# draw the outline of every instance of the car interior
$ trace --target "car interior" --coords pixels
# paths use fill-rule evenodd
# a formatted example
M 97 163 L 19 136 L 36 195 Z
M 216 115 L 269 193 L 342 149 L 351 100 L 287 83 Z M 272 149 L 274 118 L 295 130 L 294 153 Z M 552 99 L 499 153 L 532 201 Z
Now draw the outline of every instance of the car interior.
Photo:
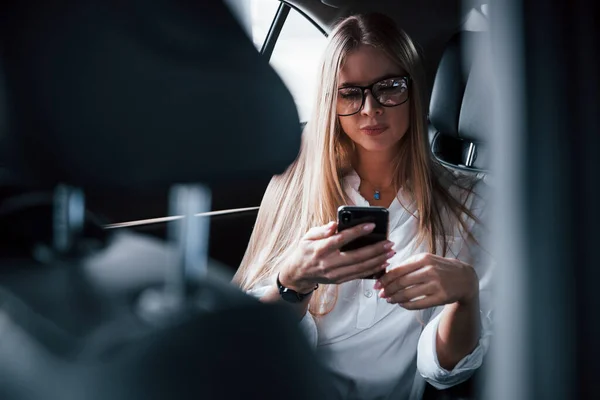
M 261 58 L 225 6 L 199 5 L 182 7 L 167 0 L 149 5 L 133 1 L 116 5 L 98 1 L 58 3 L 31 2 L 3 5 L 1 30 L 3 99 L 2 170 L 0 295 L 2 306 L 0 357 L 0 397 L 4 399 L 49 399 L 279 398 L 282 392 L 295 399 L 317 398 L 328 393 L 322 376 L 292 317 L 280 306 L 266 307 L 230 285 L 221 264 L 206 257 L 206 219 L 191 217 L 197 210 L 209 210 L 211 183 L 217 181 L 230 184 L 279 174 L 296 156 L 300 144 L 299 123 L 292 97 L 273 70 Z M 172 223 L 168 241 L 126 230 L 107 230 L 86 197 L 97 192 L 115 196 L 130 189 L 166 194 L 172 211 L 189 217 Z M 225 102 L 238 83 L 231 76 L 248 82 L 243 93 L 247 102 L 218 111 L 211 108 L 212 102 Z M 233 110 L 240 117 L 238 126 L 230 124 L 218 134 L 205 138 L 190 133 L 221 124 Z M 205 59 L 204 54 L 218 52 L 236 57 L 243 67 L 224 58 Z M 274 382 L 263 384 L 266 377 L 277 375 L 280 370 L 289 371 Z M 259 132 L 251 138 L 242 129 L 249 123 Z M 263 118 L 262 106 L 274 111 L 277 117 Z M 241 147 L 232 152 L 225 143 L 236 139 Z M 267 100 L 261 96 L 266 85 L 273 96 Z M 196 107 L 213 110 L 199 118 Z M 280 128 L 297 134 L 279 136 Z M 216 79 L 210 86 L 203 77 L 210 76 Z M 218 33 L 218 42 L 205 38 Z
M 316 398 L 329 390 L 318 371 L 283 375 L 273 387 L 263 376 L 277 373 L 277 359 L 289 359 L 288 371 L 296 371 L 313 361 L 285 311 L 276 307 L 263 309 L 228 284 L 244 255 L 264 192 L 271 177 L 284 171 L 297 155 L 303 127 L 310 116 L 310 94 L 321 49 L 336 20 L 358 12 L 381 12 L 393 18 L 419 45 L 427 79 L 429 139 L 433 156 L 448 169 L 478 175 L 494 187 L 497 236 L 493 243 L 501 267 L 499 297 L 506 301 L 497 312 L 503 320 L 492 366 L 487 362 L 469 381 L 444 391 L 427 386 L 424 399 L 593 398 L 599 299 L 593 297 L 598 276 L 594 246 L 598 223 L 597 174 L 599 79 L 597 5 L 582 0 L 574 9 L 551 1 L 537 9 L 530 1 L 440 0 L 229 0 L 213 2 L 67 1 L 52 3 L 31 0 L 5 3 L 0 21 L 0 232 L 2 318 L 0 333 L 0 399 L 151 398 L 283 398 Z M 193 341 L 215 344 L 198 349 Z M 263 335 L 262 324 L 268 325 L 272 335 Z M 220 356 L 232 362 L 212 364 Z M 237 385 L 221 384 L 234 376 Z M 567 75 L 574 81 L 570 86 L 561 79 Z M 558 62 L 570 59 L 571 70 Z M 555 293 L 567 294 L 559 303 Z
M 404 4 L 400 7 L 398 2 L 347 2 L 292 1 L 279 3 L 264 43 L 261 47 L 261 55 L 268 60 L 277 46 L 277 40 L 286 27 L 286 22 L 292 12 L 311 22 L 309 28 L 317 27 L 324 37 L 335 22 L 344 16 L 359 12 L 383 12 L 394 17 L 399 26 L 406 30 L 422 48 L 426 73 L 432 91 L 428 94 L 431 98 L 429 115 L 432 150 L 436 157 L 449 168 L 480 174 L 487 173 L 485 144 L 489 139 L 491 122 L 489 117 L 491 104 L 486 104 L 489 92 L 485 81 L 471 72 L 474 56 L 468 53 L 478 45 L 474 42 L 484 40 L 486 25 L 486 4 L 474 4 L 467 11 L 461 1 L 428 1 Z M 210 219 L 210 233 L 209 256 L 229 268 L 229 276 L 233 275 L 244 254 L 268 179 L 259 180 L 246 179 L 235 185 L 211 182 L 212 198 L 211 211 L 219 213 L 203 217 Z M 164 195 L 157 201 L 153 201 L 153 197 L 120 203 L 129 205 L 129 209 L 106 208 L 109 201 L 90 198 L 90 204 L 112 216 L 110 229 L 128 228 L 160 237 L 167 235 L 167 223 L 156 222 L 156 217 L 165 216 L 164 211 L 167 207 L 167 199 Z M 474 380 L 446 391 L 461 395 L 474 394 Z M 244 2 L 230 2 L 235 13 L 235 8 Z M 426 396 L 432 396 L 433 387 L 429 387 Z M 421 24 L 427 14 L 428 24 Z M 270 148 L 279 149 L 274 142 Z M 122 219 L 115 219 L 118 211 Z M 297 139 L 301 131 L 295 130 Z M 135 222 L 132 228 L 127 222 Z
M 257 3 L 278 3 L 277 13 L 272 16 L 272 26 L 261 47 L 263 57 L 268 58 L 268 52 L 277 49 L 277 32 L 281 33 L 285 28 L 286 18 L 299 17 L 311 22 L 302 28 L 317 30 L 325 38 L 335 22 L 344 16 L 360 12 L 384 12 L 394 18 L 399 26 L 406 30 L 421 47 L 430 90 L 427 94 L 431 97 L 429 118 L 432 149 L 437 158 L 448 167 L 484 175 L 489 169 L 486 152 L 489 133 L 490 119 L 485 116 L 491 105 L 487 104 L 489 90 L 484 79 L 471 78 L 471 58 L 467 53 L 476 40 L 486 34 L 481 30 L 486 29 L 486 4 L 475 4 L 466 11 L 461 1 L 426 1 L 398 6 L 398 2 L 375 1 L 371 2 L 333 1 L 294 1 L 284 2 L 264 0 Z M 270 179 L 261 180 L 244 180 L 234 187 L 215 181 L 211 185 L 213 195 L 210 219 L 210 256 L 230 266 L 232 274 L 243 257 L 262 196 Z M 107 220 L 107 228 L 112 229 L 130 228 L 162 237 L 166 235 L 166 221 L 159 218 L 166 217 L 167 199 L 164 195 L 143 194 L 145 201 L 116 201 L 101 193 L 90 200 Z M 229 5 L 235 10 L 235 5 L 245 3 L 232 0 Z M 419 22 L 426 17 L 420 15 L 428 15 L 428 26 Z M 308 121 L 300 119 L 302 126 Z M 315 54 L 316 62 L 321 54 Z

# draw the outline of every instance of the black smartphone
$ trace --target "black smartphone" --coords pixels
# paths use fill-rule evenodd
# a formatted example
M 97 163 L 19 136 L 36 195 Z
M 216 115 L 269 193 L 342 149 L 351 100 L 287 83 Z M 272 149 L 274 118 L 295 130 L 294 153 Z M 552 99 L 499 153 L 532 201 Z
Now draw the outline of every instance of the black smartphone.
M 367 235 L 360 237 L 345 245 L 339 250 L 343 251 L 348 251 L 357 249 L 383 241 L 387 240 L 388 236 L 389 222 L 389 213 L 386 207 L 376 207 L 342 206 L 338 208 L 338 232 L 345 230 L 364 223 L 375 223 L 375 227 L 373 231 Z M 365 277 L 365 279 L 378 279 L 384 272 L 374 276 Z

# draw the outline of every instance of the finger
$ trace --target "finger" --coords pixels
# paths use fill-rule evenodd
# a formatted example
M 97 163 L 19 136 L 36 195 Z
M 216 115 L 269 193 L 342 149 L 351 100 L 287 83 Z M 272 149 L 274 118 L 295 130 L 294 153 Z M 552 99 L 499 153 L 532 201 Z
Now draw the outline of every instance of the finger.
M 386 297 L 383 291 L 380 292 L 380 297 L 385 297 L 387 302 L 393 304 L 401 304 L 413 301 L 416 301 L 420 298 L 426 296 L 430 296 L 436 293 L 437 289 L 435 282 L 426 282 L 428 283 L 414 285 L 402 290 L 398 291 L 392 295 Z
M 430 279 L 427 268 L 424 267 L 391 281 L 385 286 L 377 285 L 373 288 L 377 289 L 381 289 L 385 297 L 389 297 L 393 295 L 397 292 L 405 289 L 411 286 L 427 283 Z M 379 279 L 381 281 L 383 277 Z M 393 270 L 389 272 L 390 274 Z
M 332 264 L 338 268 L 342 268 L 350 274 L 363 274 L 363 276 L 369 276 L 364 274 L 369 268 L 388 262 L 396 253 L 392 250 L 388 250 L 388 247 L 385 243 L 373 245 L 376 248 L 359 255 L 347 253 L 338 253 L 337 255 L 333 255 L 331 260 Z
M 341 267 L 336 267 L 334 274 L 334 279 L 339 280 L 347 281 L 360 278 L 378 273 L 389 266 L 387 262 L 389 256 L 387 253 L 379 256 L 357 263 Z
M 375 223 L 368 223 L 364 224 L 361 224 L 338 233 L 328 238 L 324 244 L 329 250 L 339 249 L 348 243 L 354 240 L 359 237 L 366 235 L 372 232 L 375 227 Z
M 422 253 L 411 257 L 403 261 L 403 262 L 387 272 L 380 280 L 380 285 L 383 287 L 387 286 L 390 282 L 410 273 L 415 271 L 427 265 L 431 265 L 436 262 L 436 256 L 432 254 L 428 253 Z
M 360 263 L 382 257 L 386 261 L 394 256 L 396 252 L 392 250 L 393 242 L 389 241 L 383 241 L 362 248 L 346 252 L 338 252 L 337 255 L 333 256 L 332 263 L 337 266 L 347 266 Z
M 414 300 L 403 303 L 399 303 L 399 307 L 400 306 L 408 310 L 420 310 L 438 306 L 445 304 L 440 297 L 435 294 L 423 298 Z
M 376 275 L 380 273 L 386 269 L 389 265 L 389 263 L 383 263 L 385 264 L 375 266 L 375 267 L 359 273 L 357 272 L 351 274 L 345 273 L 339 277 L 337 283 L 342 283 L 354 280 L 360 279 L 364 279 L 369 276 Z
M 331 220 L 328 224 L 321 226 L 311 228 L 304 236 L 304 240 L 319 240 L 324 239 L 330 237 L 334 234 L 337 229 L 337 222 Z

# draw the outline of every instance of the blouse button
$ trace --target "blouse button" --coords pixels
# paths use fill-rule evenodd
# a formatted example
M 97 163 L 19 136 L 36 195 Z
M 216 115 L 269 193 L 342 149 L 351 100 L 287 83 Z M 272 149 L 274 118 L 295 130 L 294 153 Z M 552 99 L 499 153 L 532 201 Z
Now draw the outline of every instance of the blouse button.
M 367 290 L 364 292 L 364 296 L 368 298 L 371 298 L 373 294 L 373 291 L 371 290 Z

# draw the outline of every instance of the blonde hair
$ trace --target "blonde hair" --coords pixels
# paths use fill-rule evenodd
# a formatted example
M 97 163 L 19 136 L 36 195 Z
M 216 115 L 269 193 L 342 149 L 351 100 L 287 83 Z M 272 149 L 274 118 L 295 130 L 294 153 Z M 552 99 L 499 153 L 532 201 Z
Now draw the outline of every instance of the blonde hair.
M 392 20 L 381 14 L 347 16 L 332 31 L 321 65 L 316 101 L 311 118 L 303 133 L 301 149 L 297 159 L 283 174 L 273 177 L 264 195 L 250 242 L 234 280 L 243 290 L 249 290 L 264 279 L 273 278 L 308 230 L 336 219 L 337 207 L 351 203 L 343 188 L 343 177 L 352 169 L 353 143 L 341 128 L 336 111 L 338 81 L 339 73 L 348 54 L 363 45 L 372 46 L 382 51 L 411 77 L 410 88 L 410 122 L 408 130 L 401 141 L 395 164 L 397 179 L 395 183 L 397 190 L 401 187 L 414 198 L 419 222 L 418 243 L 426 241 L 431 253 L 437 253 L 440 235 L 444 239 L 444 226 L 442 222 L 442 209 L 447 207 L 465 229 L 463 214 L 475 218 L 464 205 L 450 194 L 448 182 L 443 182 L 442 177 L 452 178 L 438 163 L 434 162 L 429 149 L 422 93 L 423 87 L 422 68 L 418 51 L 408 35 L 397 28 Z M 334 307 L 337 296 L 336 291 L 323 284 L 312 297 L 309 309 L 313 315 L 324 315 Z M 447 242 L 442 238 L 442 253 L 446 254 Z

